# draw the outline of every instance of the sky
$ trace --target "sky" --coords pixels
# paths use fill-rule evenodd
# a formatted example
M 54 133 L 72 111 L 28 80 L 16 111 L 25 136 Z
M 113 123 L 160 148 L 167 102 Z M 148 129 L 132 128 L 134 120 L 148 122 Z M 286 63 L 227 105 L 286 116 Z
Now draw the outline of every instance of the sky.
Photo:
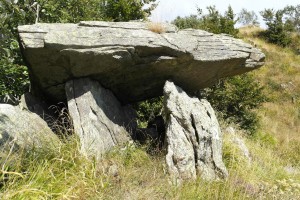
M 259 14 L 259 10 L 260 11 L 264 10 L 264 8 L 268 8 L 281 9 L 288 5 L 296 5 L 300 4 L 300 0 L 158 0 L 159 2 L 158 6 L 152 13 L 150 19 L 155 22 L 163 22 L 167 21 L 171 22 L 173 20 L 178 16 L 188 16 L 191 14 L 197 14 L 197 7 L 202 8 L 203 12 L 206 11 L 206 7 L 211 5 L 215 5 L 218 10 L 223 14 L 228 7 L 228 5 L 231 5 L 235 13 L 239 13 L 239 12 L 243 7 L 250 11 L 255 11 L 260 18 L 260 22 L 262 23 L 262 19 Z

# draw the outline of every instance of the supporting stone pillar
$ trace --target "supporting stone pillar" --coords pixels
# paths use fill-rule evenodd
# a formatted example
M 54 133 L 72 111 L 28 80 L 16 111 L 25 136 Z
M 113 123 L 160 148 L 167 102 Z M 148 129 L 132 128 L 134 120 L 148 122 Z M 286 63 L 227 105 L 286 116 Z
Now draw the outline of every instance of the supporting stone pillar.
M 214 112 L 210 104 L 205 99 L 191 98 L 180 88 L 174 85 L 174 83 L 167 81 L 164 87 L 164 106 L 166 117 L 166 132 L 167 152 L 166 161 L 170 174 L 178 181 L 183 180 L 196 179 L 197 175 L 206 180 L 213 180 L 227 177 L 228 173 L 222 160 L 222 140 L 220 127 Z
M 67 82 L 65 87 L 68 103 L 69 114 L 73 122 L 75 134 L 79 136 L 81 144 L 81 150 L 87 157 L 96 156 L 96 158 L 100 158 L 103 154 L 115 146 L 126 142 L 130 140 L 130 135 L 127 130 L 135 126 L 133 122 L 134 112 L 130 107 L 123 107 L 115 97 L 112 92 L 104 88 L 96 81 L 86 78 L 72 80 Z

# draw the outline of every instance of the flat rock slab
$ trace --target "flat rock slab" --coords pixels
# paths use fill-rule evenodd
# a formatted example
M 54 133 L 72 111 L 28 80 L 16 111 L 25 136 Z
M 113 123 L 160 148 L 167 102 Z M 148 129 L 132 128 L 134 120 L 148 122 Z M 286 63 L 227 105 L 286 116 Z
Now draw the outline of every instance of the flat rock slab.
M 166 80 L 173 80 L 189 93 L 211 85 L 220 78 L 244 73 L 257 68 L 263 65 L 265 56 L 261 51 L 242 41 L 223 34 L 217 35 L 201 30 L 186 29 L 178 31 L 174 25 L 166 24 L 157 25 L 163 27 L 164 32 L 159 34 L 152 31 L 150 23 L 136 22 L 81 22 L 77 24 L 42 24 L 26 25 L 18 27 L 22 52 L 28 65 L 34 93 L 42 93 L 54 101 L 66 101 L 64 84 L 73 78 L 89 77 L 98 81 L 104 87 L 111 90 L 122 103 L 134 102 L 162 95 L 162 89 Z
M 177 181 L 194 179 L 198 176 L 206 180 L 213 180 L 226 178 L 229 175 L 222 160 L 222 136 L 218 121 L 211 106 L 207 100 L 189 97 L 180 87 L 178 87 L 172 82 L 167 81 L 164 87 L 164 107 L 166 118 L 166 135 L 167 149 L 166 162 L 170 173 Z

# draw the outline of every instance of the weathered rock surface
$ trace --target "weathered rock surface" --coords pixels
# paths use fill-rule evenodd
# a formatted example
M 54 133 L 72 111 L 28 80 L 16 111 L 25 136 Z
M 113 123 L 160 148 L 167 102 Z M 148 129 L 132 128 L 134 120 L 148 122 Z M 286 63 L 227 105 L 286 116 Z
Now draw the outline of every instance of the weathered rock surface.
M 7 104 L 0 104 L 0 149 L 7 145 L 9 146 L 14 145 L 21 148 L 34 147 L 48 147 L 53 146 L 59 144 L 59 139 L 51 130 L 47 125 L 45 121 L 36 114 L 30 112 L 26 110 L 22 110 L 21 108 Z
M 73 133 L 73 128 L 70 123 L 68 112 L 65 104 L 61 102 L 55 105 L 50 105 L 48 104 L 44 101 L 32 95 L 33 94 L 29 92 L 22 95 L 18 105 L 21 109 L 25 109 L 40 116 L 48 125 L 53 132 L 59 134 L 69 134 Z
M 82 78 L 69 81 L 66 84 L 66 90 L 68 101 L 69 114 L 73 122 L 75 133 L 79 136 L 81 144 L 81 151 L 87 156 L 95 156 L 99 158 L 110 149 L 115 146 L 129 141 L 129 133 L 126 131 L 135 128 L 134 117 L 135 117 L 134 112 L 130 107 L 123 107 L 109 90 L 103 88 L 99 83 L 88 78 Z
M 179 180 L 195 179 L 198 175 L 207 180 L 213 180 L 222 178 L 226 178 L 228 174 L 222 160 L 222 137 L 220 127 L 214 112 L 209 103 L 205 99 L 192 98 L 187 95 L 182 89 L 174 85 L 174 83 L 167 81 L 164 87 L 164 96 L 165 100 L 164 104 L 166 117 L 166 131 L 167 153 L 166 160 L 169 171 L 171 175 Z
M 45 103 L 39 100 L 30 93 L 26 93 L 22 95 L 19 103 L 19 107 L 22 109 L 25 109 L 29 111 L 37 114 L 43 118 L 47 115 L 48 105 Z
M 134 102 L 161 95 L 163 86 L 166 80 L 171 79 L 181 86 L 185 91 L 192 92 L 210 85 L 220 78 L 240 74 L 258 68 L 264 64 L 264 55 L 261 51 L 242 41 L 225 35 L 217 35 L 200 30 L 189 29 L 178 31 L 174 25 L 163 24 L 166 32 L 159 34 L 151 31 L 147 23 L 139 22 L 81 22 L 77 24 L 41 24 L 27 25 L 18 27 L 22 52 L 29 67 L 33 91 L 36 95 L 42 93 L 56 102 L 66 100 L 64 83 L 75 78 L 90 77 L 99 81 L 102 86 L 112 91 L 122 103 Z

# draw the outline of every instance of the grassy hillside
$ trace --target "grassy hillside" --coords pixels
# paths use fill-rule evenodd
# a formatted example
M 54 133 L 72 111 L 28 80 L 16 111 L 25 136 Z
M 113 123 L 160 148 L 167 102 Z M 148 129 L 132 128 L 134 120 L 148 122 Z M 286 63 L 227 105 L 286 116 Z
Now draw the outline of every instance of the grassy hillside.
M 267 92 L 270 98 L 270 102 L 264 104 L 262 108 L 258 112 L 261 118 L 262 127 L 261 128 L 261 133 L 272 136 L 276 142 L 276 147 L 278 150 L 277 154 L 291 163 L 300 164 L 300 85 L 300 55 L 290 48 L 283 48 L 266 42 L 258 37 L 257 36 L 261 30 L 259 28 L 251 27 L 244 28 L 241 28 L 240 33 L 241 36 L 244 40 L 256 45 L 263 50 L 266 55 L 266 65 L 260 69 L 253 72 L 258 81 L 265 86 Z M 300 37 L 294 39 L 293 44 L 298 46 L 300 49 Z
M 149 152 L 148 146 L 137 146 L 129 143 L 126 148 L 118 148 L 107 154 L 104 160 L 99 163 L 85 159 L 78 152 L 79 146 L 76 138 L 70 138 L 56 149 L 33 150 L 29 152 L 22 151 L 1 157 L 1 180 L 0 199 L 148 199 L 288 199 L 299 199 L 300 193 L 300 56 L 295 54 L 291 49 L 274 46 L 256 37 L 260 30 L 256 28 L 242 28 L 239 33 L 245 41 L 255 44 L 265 52 L 267 56 L 266 65 L 260 69 L 253 72 L 258 81 L 265 86 L 267 92 L 270 97 L 270 102 L 265 103 L 262 108 L 257 111 L 261 119 L 261 127 L 258 133 L 253 136 L 247 136 L 240 130 L 233 125 L 229 125 L 221 122 L 224 136 L 223 158 L 229 172 L 229 178 L 223 181 L 213 182 L 206 182 L 200 179 L 195 182 L 188 182 L 178 186 L 172 185 L 169 180 L 164 162 L 164 152 Z M 238 136 L 249 147 L 250 159 L 245 157 L 239 147 L 232 139 Z

